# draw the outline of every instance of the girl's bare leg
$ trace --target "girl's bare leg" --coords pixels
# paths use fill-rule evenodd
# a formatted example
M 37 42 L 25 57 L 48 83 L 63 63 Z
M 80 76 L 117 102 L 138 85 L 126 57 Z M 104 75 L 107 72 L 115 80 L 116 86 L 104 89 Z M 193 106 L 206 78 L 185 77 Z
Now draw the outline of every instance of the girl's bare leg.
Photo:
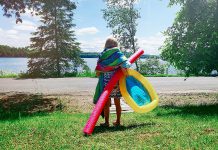
M 104 126 L 109 126 L 109 116 L 110 110 L 111 100 L 110 97 L 105 105 L 104 110 L 105 123 L 100 125 Z
M 120 98 L 114 98 L 114 101 L 116 109 L 117 120 L 113 123 L 115 126 L 120 125 L 121 111 L 122 111 L 120 103 Z

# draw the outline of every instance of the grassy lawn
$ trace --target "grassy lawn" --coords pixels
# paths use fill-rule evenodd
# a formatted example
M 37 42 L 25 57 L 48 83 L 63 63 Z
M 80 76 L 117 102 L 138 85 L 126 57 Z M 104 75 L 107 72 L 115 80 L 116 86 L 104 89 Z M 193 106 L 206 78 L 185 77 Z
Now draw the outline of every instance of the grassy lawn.
M 89 113 L 83 113 L 56 111 L 49 113 L 35 113 L 31 115 L 25 115 L 14 113 L 5 117 L 3 110 L 0 117 L 0 149 L 217 149 L 218 143 L 218 104 L 213 105 L 201 106 L 184 106 L 180 107 L 172 106 L 164 106 L 156 108 L 155 110 L 147 114 L 127 113 L 122 115 L 123 126 L 119 127 L 114 127 L 104 128 L 97 125 L 92 136 L 85 137 L 82 132 L 82 130 L 89 116 Z M 115 119 L 115 114 L 111 114 L 111 121 Z M 103 121 L 103 119 L 99 119 L 98 124 Z
M 15 78 L 19 77 L 18 74 L 14 73 L 7 73 L 0 70 L 0 78 Z
M 72 73 L 67 73 L 61 77 L 64 77 L 62 78 L 67 77 L 89 77 L 96 78 L 96 74 L 95 72 L 91 72 L 87 71 L 89 72 L 79 72 L 78 74 Z M 5 72 L 0 70 L 0 78 L 27 78 L 27 75 L 24 73 L 13 73 Z M 187 77 L 184 75 L 178 75 L 162 74 L 156 74 L 154 75 L 143 75 L 146 77 Z

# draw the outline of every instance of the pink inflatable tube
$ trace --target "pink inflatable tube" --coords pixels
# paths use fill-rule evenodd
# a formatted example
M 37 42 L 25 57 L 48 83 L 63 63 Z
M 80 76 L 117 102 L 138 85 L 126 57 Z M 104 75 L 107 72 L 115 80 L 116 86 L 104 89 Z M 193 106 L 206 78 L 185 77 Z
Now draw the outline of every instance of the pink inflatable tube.
M 123 73 L 121 69 L 119 69 L 114 75 L 108 83 L 106 87 L 104 89 L 98 100 L 98 101 L 93 110 L 83 130 L 83 133 L 86 135 L 91 135 L 97 122 L 100 115 L 106 103 L 111 92 L 116 84 L 123 75 Z M 131 56 L 128 60 L 131 64 L 139 58 L 144 52 L 141 48 L 140 50 L 139 50 Z

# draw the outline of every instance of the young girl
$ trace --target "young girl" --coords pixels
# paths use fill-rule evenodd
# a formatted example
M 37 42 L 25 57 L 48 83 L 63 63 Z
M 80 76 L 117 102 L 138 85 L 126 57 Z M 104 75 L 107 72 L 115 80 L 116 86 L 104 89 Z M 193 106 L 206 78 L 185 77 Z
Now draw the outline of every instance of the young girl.
M 97 62 L 96 70 L 96 74 L 99 78 L 99 80 L 96 89 L 94 99 L 94 104 L 96 104 L 98 99 L 100 96 L 103 90 L 114 74 L 120 67 L 126 76 L 126 69 L 124 68 L 129 68 L 130 64 L 127 60 L 127 59 L 119 49 L 118 46 L 118 42 L 113 38 L 108 38 L 106 41 L 104 50 L 101 53 Z M 105 123 L 101 123 L 100 125 L 102 126 L 109 127 L 109 115 L 110 111 L 109 107 L 111 106 L 111 98 L 114 98 L 114 102 L 116 109 L 116 114 L 117 118 L 115 122 L 113 122 L 114 127 L 115 126 L 120 126 L 121 108 L 120 101 L 121 95 L 118 83 L 112 91 L 102 113 L 102 116 L 105 117 Z

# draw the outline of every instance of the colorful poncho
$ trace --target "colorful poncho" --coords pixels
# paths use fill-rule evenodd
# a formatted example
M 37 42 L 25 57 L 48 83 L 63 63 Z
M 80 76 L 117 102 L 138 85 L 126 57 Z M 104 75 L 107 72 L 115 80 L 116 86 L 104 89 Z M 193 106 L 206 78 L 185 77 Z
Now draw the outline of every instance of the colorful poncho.
M 124 55 L 119 49 L 120 48 L 115 47 L 110 49 L 105 49 L 100 55 L 98 60 L 97 65 L 95 70 L 99 72 L 100 72 L 100 74 L 97 86 L 96 87 L 94 98 L 93 100 L 94 104 L 96 104 L 100 96 L 103 91 L 104 86 L 103 82 L 103 73 L 115 70 L 116 69 L 120 66 L 124 67 L 128 66 L 127 59 Z

